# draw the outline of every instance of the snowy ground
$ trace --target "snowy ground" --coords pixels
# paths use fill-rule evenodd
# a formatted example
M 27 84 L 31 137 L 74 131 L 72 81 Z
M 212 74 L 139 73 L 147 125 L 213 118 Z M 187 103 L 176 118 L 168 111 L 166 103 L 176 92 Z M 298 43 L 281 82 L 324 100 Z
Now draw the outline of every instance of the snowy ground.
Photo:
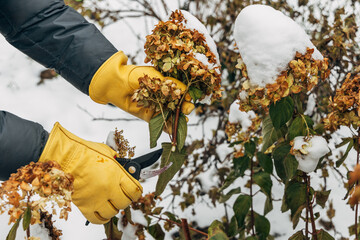
M 87 96 L 80 92 L 60 77 L 46 82 L 38 87 L 39 73 L 45 69 L 15 49 L 0 36 L 0 110 L 8 111 L 26 119 L 40 123 L 46 130 L 50 131 L 54 123 L 58 121 L 71 132 L 85 139 L 100 142 L 105 142 L 108 132 L 116 128 L 124 130 L 125 137 L 129 140 L 131 145 L 136 147 L 136 154 L 140 155 L 149 151 L 148 132 L 147 123 L 140 121 L 125 122 L 121 121 L 93 121 L 89 113 L 95 117 L 114 118 L 131 118 L 131 116 L 122 111 L 112 107 L 96 104 Z M 85 226 L 86 220 L 74 206 L 68 221 L 56 220 L 55 226 L 63 230 L 63 240 L 80 239 L 97 240 L 105 238 L 103 226 L 95 225 Z M 348 232 L 347 227 L 353 224 L 353 214 L 349 207 L 341 200 L 346 192 L 336 177 L 332 177 L 328 184 L 332 190 L 330 197 L 334 203 L 336 211 L 335 224 L 337 231 L 346 236 Z M 130 53 L 138 47 L 139 42 L 135 39 L 131 39 L 132 34 L 124 34 L 129 31 L 128 25 L 121 23 L 116 23 L 105 29 L 104 33 L 116 47 Z M 222 204 L 215 208 L 199 202 L 195 207 L 198 215 L 192 216 L 191 211 L 182 212 L 179 208 L 176 213 L 183 218 L 187 218 L 190 222 L 195 219 L 200 226 L 208 225 L 215 219 L 220 219 L 225 213 Z M 275 201 L 274 210 L 267 215 L 271 223 L 271 233 L 281 234 L 276 239 L 287 239 L 293 232 L 288 213 L 282 214 L 280 210 L 281 201 Z M 5 239 L 10 228 L 7 224 L 9 217 L 5 214 L 0 216 L 0 239 Z M 153 192 L 157 178 L 154 178 L 143 183 L 144 193 Z M 282 197 L 283 186 L 277 185 L 274 180 L 273 193 L 276 200 Z M 255 200 L 255 209 L 262 214 L 264 199 L 258 196 Z M 190 132 L 192 139 L 201 137 L 201 128 L 192 127 Z M 19 227 L 17 239 L 24 239 L 24 234 Z M 211 122 L 205 127 L 208 131 L 207 137 L 211 137 Z M 159 141 L 168 141 L 167 136 L 163 135 Z M 243 182 L 237 181 L 234 185 L 243 186 Z M 189 120 L 196 122 L 195 116 L 191 115 Z M 297 230 L 304 227 L 301 220 Z M 35 234 L 37 230 L 33 230 L 34 236 L 43 236 L 43 234 Z M 210 183 L 213 177 L 209 173 L 208 178 Z M 313 183 L 321 182 L 314 177 Z M 321 216 L 326 216 L 326 212 L 321 212 Z M 230 200 L 235 200 L 235 196 Z M 127 36 L 126 40 L 123 36 Z

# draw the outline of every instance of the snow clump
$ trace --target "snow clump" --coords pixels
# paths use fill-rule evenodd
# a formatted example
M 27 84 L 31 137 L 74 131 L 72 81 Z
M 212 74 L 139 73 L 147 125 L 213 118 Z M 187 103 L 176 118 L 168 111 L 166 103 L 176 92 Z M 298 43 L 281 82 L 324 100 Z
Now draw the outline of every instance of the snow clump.
M 134 225 L 129 222 L 128 222 L 126 226 L 123 226 L 122 221 L 122 219 L 123 215 L 121 214 L 119 218 L 118 225 L 118 229 L 123 232 L 122 239 L 130 240 L 134 240 L 138 239 L 136 233 L 138 226 L 135 224 L 141 224 L 139 225 L 147 226 L 148 224 L 147 220 L 145 218 L 143 213 L 139 210 L 135 210 L 131 208 L 130 209 L 131 215 L 131 219 L 135 225 Z
M 235 23 L 234 36 L 242 58 L 246 66 L 251 87 L 264 87 L 268 84 L 274 84 L 278 75 L 288 67 L 288 63 L 295 58 L 296 51 L 302 54 L 306 53 L 307 48 L 314 49 L 312 57 L 316 60 L 322 60 L 323 57 L 310 40 L 309 37 L 300 25 L 279 11 L 265 5 L 252 5 L 243 9 L 238 16 Z
M 308 173 L 313 172 L 316 168 L 321 157 L 328 153 L 330 150 L 326 141 L 323 137 L 319 136 L 314 136 L 307 140 L 305 136 L 296 136 L 293 141 L 293 145 L 292 149 L 295 153 L 294 155 L 299 164 L 298 169 L 304 172 Z
M 183 22 L 184 26 L 189 29 L 192 30 L 196 30 L 200 33 L 204 35 L 206 43 L 209 47 L 211 51 L 215 55 L 218 67 L 220 67 L 219 55 L 217 49 L 215 42 L 204 25 L 194 16 L 190 13 L 184 10 L 180 10 L 183 15 L 186 21 Z M 203 54 L 195 54 L 195 58 L 211 69 L 214 67 L 213 64 L 208 63 L 207 57 Z
M 230 107 L 229 114 L 229 122 L 233 124 L 235 124 L 239 123 L 241 126 L 241 132 L 246 132 L 248 129 L 252 124 L 252 119 L 254 119 L 256 117 L 255 112 L 251 110 L 252 111 L 245 112 L 240 110 L 239 107 L 240 102 L 239 100 L 235 100 L 231 105 Z

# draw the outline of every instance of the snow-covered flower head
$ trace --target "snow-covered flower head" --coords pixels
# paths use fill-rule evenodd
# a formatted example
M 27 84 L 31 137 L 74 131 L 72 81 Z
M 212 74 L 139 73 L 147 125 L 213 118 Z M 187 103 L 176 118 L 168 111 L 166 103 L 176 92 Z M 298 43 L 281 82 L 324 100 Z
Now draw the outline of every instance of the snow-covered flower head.
M 326 141 L 323 137 L 319 136 L 306 137 L 304 136 L 296 136 L 292 142 L 292 147 L 291 152 L 295 157 L 299 164 L 298 169 L 304 172 L 309 173 L 315 170 L 321 157 L 328 153 L 330 150 Z
M 240 54 L 240 59 L 236 67 L 241 71 L 241 75 L 244 79 L 241 91 L 249 93 L 247 99 L 242 98 L 241 110 L 245 111 L 263 109 L 266 111 L 268 106 L 291 94 L 310 91 L 317 84 L 319 80 L 327 78 L 329 74 L 327 58 L 324 59 L 320 53 L 312 43 L 303 29 L 291 19 L 280 12 L 268 6 L 262 5 L 252 5 L 243 9 L 238 16 L 235 23 L 234 35 Z
M 274 83 L 278 75 L 288 67 L 288 63 L 294 59 L 296 53 L 305 54 L 308 48 L 315 49 L 312 57 L 316 60 L 322 60 L 323 58 L 321 54 L 312 43 L 303 28 L 290 18 L 279 11 L 269 6 L 263 5 L 250 5 L 242 10 L 236 19 L 234 31 L 234 36 L 242 58 L 247 68 L 248 75 L 252 85 L 259 87 L 264 87 L 268 84 Z

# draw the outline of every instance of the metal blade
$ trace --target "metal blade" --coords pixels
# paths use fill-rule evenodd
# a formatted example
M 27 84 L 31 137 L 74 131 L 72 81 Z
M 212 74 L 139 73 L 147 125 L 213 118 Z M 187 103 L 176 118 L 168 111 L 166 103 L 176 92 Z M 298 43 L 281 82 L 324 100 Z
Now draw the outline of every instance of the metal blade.
M 140 175 L 140 179 L 144 179 L 143 180 L 159 175 L 164 172 L 169 168 L 171 167 L 173 163 L 171 161 L 168 165 L 162 168 L 154 170 L 141 170 Z

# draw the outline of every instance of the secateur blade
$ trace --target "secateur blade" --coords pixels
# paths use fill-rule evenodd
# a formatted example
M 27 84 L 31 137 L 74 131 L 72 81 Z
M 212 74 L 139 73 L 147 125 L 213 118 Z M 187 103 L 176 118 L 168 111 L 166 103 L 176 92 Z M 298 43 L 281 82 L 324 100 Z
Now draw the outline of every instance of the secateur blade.
M 143 169 L 152 165 L 160 158 L 162 153 L 163 149 L 159 149 L 159 150 L 154 151 L 133 159 L 122 158 L 118 158 L 116 159 L 125 169 L 131 175 L 137 180 L 141 179 L 145 179 L 156 176 L 167 170 L 171 165 L 171 164 L 168 165 L 160 169 L 154 170 L 143 170 Z

